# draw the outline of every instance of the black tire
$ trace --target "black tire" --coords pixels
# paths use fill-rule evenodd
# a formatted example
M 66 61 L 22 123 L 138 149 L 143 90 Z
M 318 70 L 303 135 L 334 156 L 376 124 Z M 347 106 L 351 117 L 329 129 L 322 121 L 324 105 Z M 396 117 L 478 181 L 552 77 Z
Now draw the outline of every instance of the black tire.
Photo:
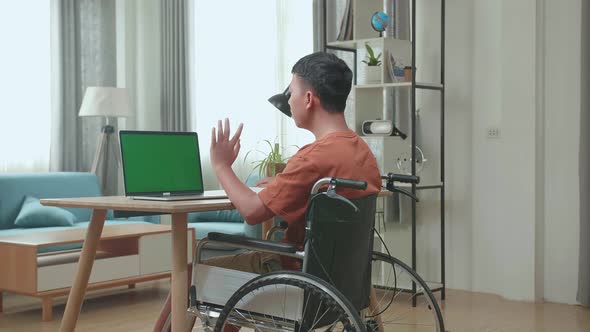
M 214 331 L 222 331 L 226 325 L 253 328 L 257 331 L 274 330 L 291 331 L 312 331 L 317 328 L 332 331 L 353 331 L 366 332 L 364 323 L 350 302 L 334 287 L 321 279 L 301 272 L 289 271 L 279 271 L 262 275 L 253 279 L 244 285 L 233 294 L 226 304 L 217 321 Z M 283 316 L 248 310 L 243 307 L 267 296 L 281 304 L 280 294 L 284 294 L 282 301 L 282 312 Z M 294 305 L 298 310 L 286 310 L 285 307 L 294 303 L 299 303 L 301 307 Z M 299 302 L 293 296 L 294 292 L 300 294 Z M 295 313 L 297 317 L 286 317 Z M 268 303 L 269 307 L 278 308 Z M 243 306 L 237 309 L 236 306 Z
M 373 282 L 376 294 L 377 307 L 374 312 L 368 311 L 363 315 L 367 326 L 367 331 L 376 331 L 380 323 L 384 330 L 399 331 L 444 332 L 444 323 L 442 314 L 437 301 L 427 283 L 411 268 L 397 258 L 378 252 L 372 253 Z M 416 294 L 412 290 L 412 283 L 416 284 Z M 412 301 L 416 301 L 416 307 L 413 306 Z M 380 278 L 381 283 L 375 281 Z M 380 275 L 375 275 L 378 270 Z

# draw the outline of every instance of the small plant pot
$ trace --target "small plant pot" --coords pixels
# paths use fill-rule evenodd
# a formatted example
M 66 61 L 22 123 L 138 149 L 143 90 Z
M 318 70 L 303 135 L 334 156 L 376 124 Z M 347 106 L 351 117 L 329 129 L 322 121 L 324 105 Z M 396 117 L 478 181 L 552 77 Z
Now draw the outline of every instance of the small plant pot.
M 286 165 L 286 163 L 271 163 L 267 165 L 266 170 L 266 175 L 267 177 L 271 177 L 275 176 L 280 173 L 285 169 Z
M 407 82 L 411 82 L 412 80 L 413 73 L 412 71 L 412 67 L 408 66 L 406 67 L 404 67 L 404 80 Z
M 361 84 L 377 84 L 381 82 L 381 74 L 382 70 L 381 66 L 363 66 L 362 70 L 359 71 L 358 83 Z

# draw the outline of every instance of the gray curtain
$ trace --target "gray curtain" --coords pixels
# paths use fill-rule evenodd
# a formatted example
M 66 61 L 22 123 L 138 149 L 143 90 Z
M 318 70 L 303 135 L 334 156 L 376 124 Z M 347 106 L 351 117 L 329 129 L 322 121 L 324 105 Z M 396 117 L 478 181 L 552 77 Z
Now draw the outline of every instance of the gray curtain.
M 190 62 L 188 41 L 189 31 L 188 7 L 187 0 L 161 0 L 161 7 L 161 70 L 161 116 L 162 130 L 171 131 L 188 131 L 190 127 L 190 109 L 189 62 Z
M 313 0 L 313 27 L 314 45 L 313 49 L 315 53 L 316 52 L 323 51 L 324 40 L 323 11 L 323 2 L 329 0 Z
M 105 123 L 105 119 L 90 117 L 78 117 L 79 109 L 87 86 L 116 86 L 116 45 L 115 22 L 115 0 L 53 0 L 51 7 L 52 87 L 52 123 L 50 165 L 51 171 L 75 171 L 86 172 L 90 171 L 96 149 L 101 128 Z M 107 158 L 108 162 L 101 162 L 98 171 L 104 195 L 116 194 L 117 185 L 117 166 L 113 149 L 109 149 Z
M 587 1 L 582 1 L 581 60 L 581 96 L 580 135 L 580 159 L 579 163 L 580 181 L 580 243 L 579 266 L 579 281 L 577 299 L 580 303 L 586 306 L 590 306 L 590 208 L 589 204 L 590 200 L 590 108 L 590 85 L 589 83 L 590 77 L 588 61 L 590 54 L 589 50 L 590 38 L 590 3 Z

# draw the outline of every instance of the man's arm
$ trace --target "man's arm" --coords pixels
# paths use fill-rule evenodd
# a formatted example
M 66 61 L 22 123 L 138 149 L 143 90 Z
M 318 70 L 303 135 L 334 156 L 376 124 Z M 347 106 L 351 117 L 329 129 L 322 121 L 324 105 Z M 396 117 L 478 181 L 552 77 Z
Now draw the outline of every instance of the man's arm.
M 244 218 L 248 224 L 253 225 L 261 223 L 273 217 L 274 213 L 266 207 L 256 193 L 249 188 L 244 183 L 243 184 L 230 167 L 220 167 L 216 169 L 216 174 L 221 184 L 228 196 L 230 200 Z
M 218 122 L 218 130 L 216 135 L 215 128 L 212 129 L 210 153 L 212 164 L 218 179 L 226 192 L 230 200 L 248 223 L 252 225 L 265 221 L 274 216 L 274 213 L 265 206 L 255 192 L 249 189 L 246 185 L 242 183 L 232 170 L 231 166 L 237 157 L 240 149 L 240 137 L 243 127 L 241 123 L 233 137 L 229 139 L 230 132 L 229 119 L 225 118 L 225 130 L 220 119 Z

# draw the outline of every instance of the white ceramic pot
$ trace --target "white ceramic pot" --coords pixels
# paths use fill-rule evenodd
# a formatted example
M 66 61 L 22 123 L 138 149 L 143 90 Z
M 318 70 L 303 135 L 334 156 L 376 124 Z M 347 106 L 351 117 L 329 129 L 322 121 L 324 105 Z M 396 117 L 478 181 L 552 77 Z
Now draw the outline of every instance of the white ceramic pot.
M 359 75 L 358 84 L 377 84 L 381 82 L 381 73 L 382 69 L 381 66 L 365 66 L 367 65 L 363 66 L 359 72 Z

